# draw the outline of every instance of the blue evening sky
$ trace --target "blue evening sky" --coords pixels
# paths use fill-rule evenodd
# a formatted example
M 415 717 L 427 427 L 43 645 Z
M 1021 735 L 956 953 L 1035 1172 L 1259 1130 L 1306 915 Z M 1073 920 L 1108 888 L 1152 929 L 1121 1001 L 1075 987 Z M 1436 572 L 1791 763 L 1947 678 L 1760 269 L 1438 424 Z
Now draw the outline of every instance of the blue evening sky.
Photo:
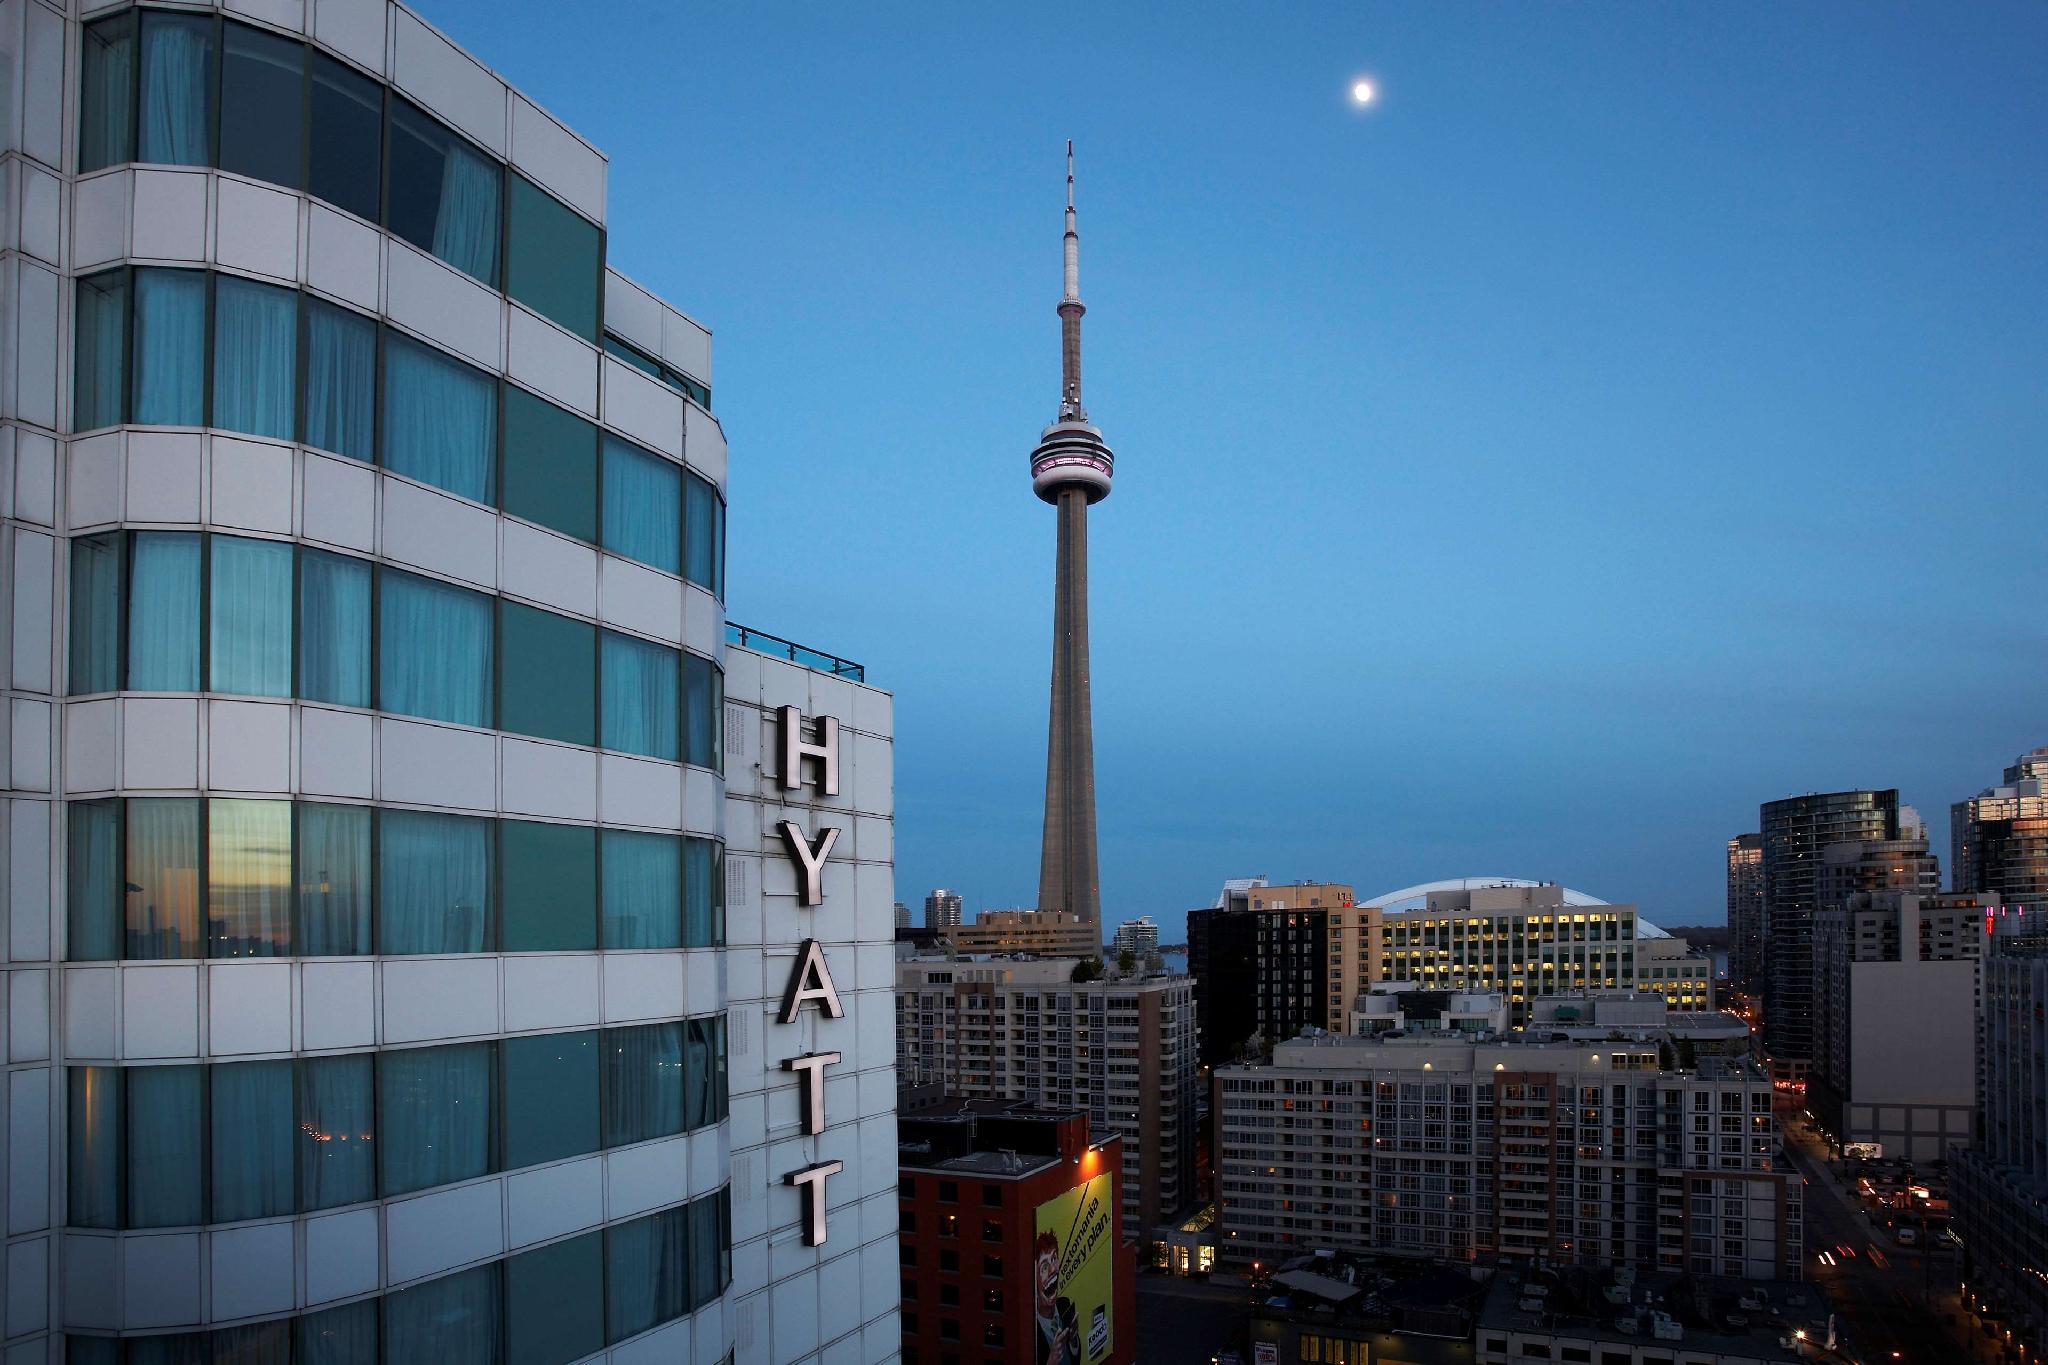
M 794 5 L 422 0 L 423 12 L 610 155 L 611 261 L 715 329 L 715 404 L 732 443 L 731 618 L 859 659 L 896 698 L 898 896 L 915 906 L 935 883 L 962 889 L 970 910 L 1033 902 L 1042 797 L 1054 518 L 1029 492 L 1025 456 L 1056 405 L 1062 140 L 1078 142 L 1088 405 L 1119 458 L 1115 495 L 1092 513 L 1094 693 L 1105 919 L 1155 914 L 1169 939 L 1227 875 L 1348 880 L 1366 894 L 1436 877 L 1490 873 L 1557 879 L 1673 924 L 1722 918 L 1724 839 L 1754 826 L 1758 801 L 1807 790 L 1894 784 L 1927 814 L 1946 864 L 1948 809 L 2048 735 L 2048 614 L 2041 585 L 2048 475 L 2048 6 L 1891 4 Z M 1361 72 L 1381 82 L 1383 102 L 1362 115 L 1345 98 Z

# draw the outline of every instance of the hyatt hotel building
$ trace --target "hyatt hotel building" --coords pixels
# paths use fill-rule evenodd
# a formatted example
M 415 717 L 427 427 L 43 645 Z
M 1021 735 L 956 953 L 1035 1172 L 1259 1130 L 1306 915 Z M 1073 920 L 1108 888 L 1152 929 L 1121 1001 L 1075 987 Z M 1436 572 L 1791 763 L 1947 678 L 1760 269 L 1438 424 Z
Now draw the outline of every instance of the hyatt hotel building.
M 5 189 L 0 258 L 0 987 L 4 1040 L 0 1360 L 101 1365 L 888 1361 L 898 1356 L 891 702 L 851 664 L 728 624 L 723 610 L 728 447 L 712 407 L 710 333 L 607 266 L 605 157 L 408 10 L 385 0 L 243 0 L 169 6 L 0 0 Z

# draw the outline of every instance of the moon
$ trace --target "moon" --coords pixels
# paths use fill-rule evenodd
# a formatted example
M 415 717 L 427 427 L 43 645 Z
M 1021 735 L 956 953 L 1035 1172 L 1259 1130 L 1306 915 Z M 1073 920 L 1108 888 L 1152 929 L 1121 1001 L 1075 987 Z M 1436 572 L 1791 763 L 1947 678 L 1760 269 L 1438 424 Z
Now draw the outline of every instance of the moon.
M 1361 107 L 1369 105 L 1375 101 L 1378 93 L 1374 84 L 1371 80 L 1360 78 L 1353 83 L 1350 90 L 1352 102 Z

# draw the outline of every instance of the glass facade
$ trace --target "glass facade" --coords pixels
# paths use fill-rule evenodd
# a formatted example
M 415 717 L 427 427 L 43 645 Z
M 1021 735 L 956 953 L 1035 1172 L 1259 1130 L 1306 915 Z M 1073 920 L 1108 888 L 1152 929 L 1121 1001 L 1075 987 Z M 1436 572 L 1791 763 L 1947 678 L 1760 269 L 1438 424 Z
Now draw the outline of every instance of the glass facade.
M 706 1306 L 731 1285 L 729 1187 L 695 1200 L 380 1296 L 286 1319 L 211 1332 L 116 1338 L 73 1334 L 65 1337 L 65 1357 L 75 1365 L 421 1365 L 565 1365 Z
M 562 615 L 362 560 L 278 541 L 188 532 L 131 532 L 73 540 L 70 692 L 76 696 L 116 690 L 221 693 L 281 697 L 295 695 L 314 700 L 603 747 L 722 770 L 723 675 L 710 659 Z
M 135 267 L 104 272 L 76 282 L 74 428 L 81 432 L 122 423 L 209 427 L 304 444 L 366 462 L 685 578 L 723 599 L 726 509 L 715 485 L 673 461 L 606 434 L 587 420 L 370 318 L 294 290 L 198 269 Z
M 482 970 L 459 963 L 376 966 L 368 958 L 714 950 L 725 943 L 725 866 L 720 842 L 659 830 L 678 818 L 608 802 L 603 818 L 653 821 L 632 829 L 437 808 L 532 810 L 507 769 L 503 801 L 404 793 L 388 750 L 427 731 L 298 707 L 261 712 L 290 722 L 290 784 L 239 774 L 242 708 L 206 696 L 304 701 L 605 750 L 556 759 L 641 783 L 684 781 L 655 762 L 722 769 L 724 676 L 713 659 L 640 634 L 631 598 L 688 599 L 676 579 L 723 597 L 726 509 L 720 491 L 678 457 L 680 430 L 636 445 L 599 425 L 596 405 L 502 354 L 481 368 L 348 299 L 369 298 L 318 271 L 322 251 L 374 235 L 316 207 L 297 240 L 303 287 L 235 273 L 265 266 L 125 265 L 73 279 L 71 433 L 125 426 L 217 430 L 357 462 L 388 480 L 294 451 L 172 434 L 113 440 L 135 526 L 57 540 L 70 580 L 53 594 L 69 695 L 173 694 L 176 700 L 94 704 L 71 715 L 197 714 L 194 775 L 144 786 L 133 726 L 109 798 L 67 801 L 58 815 L 63 887 L 55 956 L 73 963 L 187 963 L 141 975 L 200 981 L 198 1043 L 136 1046 L 146 1011 L 131 995 L 122 1051 L 54 1056 L 61 1197 L 50 1226 L 152 1234 L 345 1210 L 571 1161 L 579 1178 L 607 1151 L 706 1129 L 729 1118 L 724 968 L 699 1017 L 511 1036 L 492 1030 L 384 1027 L 412 983 Z M 528 177 L 460 130 L 484 125 L 390 34 L 385 48 L 417 102 L 354 64 L 357 47 L 331 17 L 316 43 L 215 12 L 131 7 L 75 26 L 58 59 L 74 61 L 77 174 L 135 165 L 204 168 L 209 228 L 237 177 L 304 193 L 381 230 L 379 258 L 423 251 L 501 295 L 515 327 L 604 374 L 598 347 L 708 409 L 708 387 L 604 331 L 606 233 L 549 188 L 586 183 L 515 136 Z M 119 1323 L 128 1335 L 65 1334 L 66 1359 L 131 1365 L 450 1361 L 567 1365 L 699 1310 L 731 1284 L 731 1196 L 724 1189 L 537 1246 L 325 1309 L 227 1329 L 165 1333 L 128 1312 L 61 1320 Z M 379 536 L 407 480 L 500 514 L 501 557 L 586 566 L 623 628 L 535 604 L 531 577 L 501 595 L 373 559 L 315 503 L 369 489 Z M 197 451 L 199 506 L 191 517 L 139 506 L 144 461 Z M 375 1029 L 319 1041 L 314 1023 L 341 982 L 375 979 Z M 292 510 L 245 520 L 236 460 L 268 459 Z M 367 735 L 367 787 L 314 779 L 343 732 Z M 247 1049 L 225 1039 L 276 1004 L 292 1013 L 288 1042 Z M 380 1227 L 364 1290 L 402 1278 L 403 1239 Z M 228 1315 L 219 1242 L 190 1324 Z M 621 981 L 684 963 L 615 958 Z M 303 1302 L 310 1244 L 300 1234 L 288 1250 Z M 699 1170 L 679 1146 L 626 1158 Z M 553 1013 L 554 1026 L 662 1009 Z M 249 791 L 350 792 L 341 800 L 268 799 Z M 289 1003 L 233 994 L 289 979 Z M 670 579 L 662 584 L 592 550 L 635 561 Z M 548 965 L 506 960 L 499 979 Z M 502 753 L 563 752 L 506 740 Z
M 67 810 L 71 857 L 66 958 L 71 961 L 438 954 L 723 946 L 725 929 L 722 847 L 702 838 L 367 806 L 234 798 L 143 797 L 69 803 Z
M 322 1057 L 197 1065 L 68 1067 L 70 1226 L 139 1230 L 288 1216 L 385 1198 L 702 1129 L 728 1115 L 726 1041 L 722 1015 L 644 1025 Z

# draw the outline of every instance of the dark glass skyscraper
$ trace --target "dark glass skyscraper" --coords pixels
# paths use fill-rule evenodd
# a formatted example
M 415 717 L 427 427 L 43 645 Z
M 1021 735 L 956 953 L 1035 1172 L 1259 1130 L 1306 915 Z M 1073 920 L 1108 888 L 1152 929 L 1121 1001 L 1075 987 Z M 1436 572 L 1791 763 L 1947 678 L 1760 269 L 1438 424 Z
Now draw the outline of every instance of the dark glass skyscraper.
M 1898 791 L 1894 789 L 1807 794 L 1762 804 L 1760 814 L 1765 1011 L 1764 1044 L 1777 1076 L 1802 1079 L 1813 1055 L 1813 916 L 1821 903 L 1824 851 L 1832 845 L 1897 840 L 1900 836 Z
M 1955 891 L 1995 893 L 2001 905 L 2048 912 L 2048 748 L 2039 748 L 2019 757 L 2003 774 L 2003 784 L 1952 806 L 1951 826 L 1952 844 L 1951 874 Z
M 1727 900 L 1726 919 L 1730 934 L 1729 973 L 1732 987 L 1742 994 L 1754 996 L 1764 992 L 1763 963 L 1762 834 L 1749 832 L 1730 839 L 1727 846 Z

